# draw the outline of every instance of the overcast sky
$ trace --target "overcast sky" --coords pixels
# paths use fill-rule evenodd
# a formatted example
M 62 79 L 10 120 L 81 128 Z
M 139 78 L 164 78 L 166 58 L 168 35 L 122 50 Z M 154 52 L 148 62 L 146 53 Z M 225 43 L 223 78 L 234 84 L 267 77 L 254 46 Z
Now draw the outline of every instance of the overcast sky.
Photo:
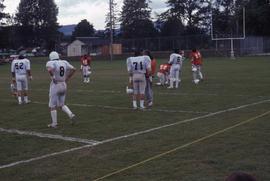
M 91 23 L 93 24 L 95 29 L 104 29 L 105 15 L 108 11 L 109 7 L 109 3 L 108 5 L 109 0 L 55 0 L 56 3 L 59 9 L 58 21 L 60 25 L 76 24 L 80 22 L 82 19 L 86 19 Z M 166 7 L 166 3 L 165 5 L 166 0 L 152 0 L 152 2 L 150 6 L 153 10 L 153 18 L 155 12 L 160 13 L 158 12 L 163 12 Z M 4 5 L 6 6 L 5 11 L 6 12 L 13 14 L 16 10 L 20 1 L 21 0 L 4 0 Z M 118 5 L 118 9 L 121 10 L 123 0 L 116 0 L 116 1 Z

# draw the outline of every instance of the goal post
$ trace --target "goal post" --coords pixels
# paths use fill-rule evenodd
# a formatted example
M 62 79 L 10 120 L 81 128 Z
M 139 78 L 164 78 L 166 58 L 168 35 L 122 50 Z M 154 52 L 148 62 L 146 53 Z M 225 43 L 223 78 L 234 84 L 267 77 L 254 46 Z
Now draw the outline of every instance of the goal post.
M 231 59 L 235 59 L 234 42 L 234 40 L 244 40 L 246 37 L 246 25 L 245 21 L 246 23 L 245 17 L 246 19 L 245 14 L 245 7 L 243 7 L 243 14 L 242 12 L 243 19 L 242 23 L 243 29 L 242 34 L 241 36 L 237 36 L 237 37 L 232 36 L 232 34 L 231 32 L 231 36 L 225 37 L 218 36 L 218 34 L 215 35 L 214 30 L 213 16 L 212 7 L 211 8 L 211 37 L 212 41 L 230 41 L 230 55 Z

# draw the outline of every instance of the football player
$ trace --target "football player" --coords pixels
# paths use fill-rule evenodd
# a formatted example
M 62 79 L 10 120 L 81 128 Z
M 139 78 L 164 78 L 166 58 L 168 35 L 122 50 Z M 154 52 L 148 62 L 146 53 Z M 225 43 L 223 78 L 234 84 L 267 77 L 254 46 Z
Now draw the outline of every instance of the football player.
M 54 51 L 49 54 L 49 59 L 51 59 L 47 62 L 46 67 L 51 79 L 49 95 L 49 104 L 52 122 L 52 123 L 48 125 L 48 127 L 55 128 L 57 128 L 57 108 L 59 108 L 68 115 L 68 116 L 72 121 L 73 124 L 74 122 L 74 118 L 75 116 L 71 111 L 65 104 L 65 99 L 67 90 L 67 86 L 66 84 L 69 80 L 74 74 L 76 70 L 72 65 L 65 60 L 61 60 L 58 53 Z
M 149 56 L 143 56 L 141 51 L 135 51 L 135 53 L 133 57 L 129 57 L 127 60 L 127 68 L 129 75 L 132 79 L 133 89 L 133 108 L 135 109 L 139 108 L 137 106 L 137 101 L 139 101 L 140 105 L 140 109 L 145 109 L 144 104 L 144 98 L 146 83 L 146 74 L 150 72 L 151 72 L 151 58 L 150 60 Z
M 148 72 L 146 75 L 146 83 L 145 96 L 148 108 L 149 106 L 150 108 L 153 104 L 153 93 L 152 84 L 156 69 L 156 59 L 154 58 L 149 50 L 146 50 L 142 53 L 146 56 L 150 56 L 149 57 L 151 60 L 151 72 Z
M 201 71 L 202 63 L 202 57 L 200 52 L 196 49 L 192 49 L 191 53 L 190 54 L 190 59 L 192 66 L 193 81 L 196 85 L 197 84 L 201 81 L 203 81 L 203 75 Z
M 171 89 L 174 88 L 174 84 L 175 84 L 175 88 L 177 88 L 179 87 L 179 83 L 181 80 L 179 76 L 180 76 L 181 67 L 182 67 L 183 56 L 180 54 L 183 52 L 178 49 L 177 49 L 170 55 L 170 59 L 168 63 L 171 65 L 170 72 L 170 86 L 167 88 Z
M 83 82 L 85 83 L 89 83 L 90 82 L 91 66 L 90 67 L 91 63 L 91 57 L 87 55 L 85 55 L 81 57 L 81 67 L 80 69 L 82 73 L 83 78 Z
M 169 74 L 171 65 L 167 63 L 165 64 L 161 64 L 159 68 L 159 70 L 157 74 L 157 75 L 159 79 L 159 83 L 158 81 L 157 85 L 161 85 L 163 86 L 169 82 L 168 80 L 169 78 Z
M 16 58 L 12 61 L 11 66 L 12 84 L 15 86 L 16 83 L 17 97 L 19 106 L 20 105 L 24 103 L 28 104 L 30 101 L 28 98 L 28 79 L 31 80 L 32 80 L 31 68 L 30 67 L 30 62 L 29 60 L 25 58 L 23 54 L 20 54 L 18 58 Z

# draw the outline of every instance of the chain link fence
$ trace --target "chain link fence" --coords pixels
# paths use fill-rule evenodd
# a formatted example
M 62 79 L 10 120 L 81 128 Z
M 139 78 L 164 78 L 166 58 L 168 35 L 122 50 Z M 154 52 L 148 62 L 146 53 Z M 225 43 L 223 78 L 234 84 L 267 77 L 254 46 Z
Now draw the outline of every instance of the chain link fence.
M 230 56 L 231 50 L 231 40 L 224 40 L 212 41 L 211 36 L 203 35 L 194 35 L 192 36 L 168 37 L 145 38 L 139 39 L 129 39 L 115 40 L 116 43 L 122 44 L 123 53 L 128 53 L 132 52 L 136 49 L 148 49 L 156 52 L 171 51 L 177 48 L 184 50 L 190 50 L 193 48 L 197 48 L 204 52 L 207 56 Z M 270 37 L 261 37 L 249 36 L 242 40 L 233 40 L 233 48 L 236 56 L 255 55 L 263 55 L 270 54 Z

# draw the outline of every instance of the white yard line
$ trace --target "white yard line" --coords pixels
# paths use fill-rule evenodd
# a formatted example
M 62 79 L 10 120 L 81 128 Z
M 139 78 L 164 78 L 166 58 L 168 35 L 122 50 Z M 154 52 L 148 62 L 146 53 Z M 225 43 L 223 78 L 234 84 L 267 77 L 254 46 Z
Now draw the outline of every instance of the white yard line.
M 72 142 L 76 142 L 85 144 L 94 145 L 100 142 L 97 142 L 99 141 L 84 139 L 72 137 L 68 137 L 60 135 L 48 134 L 42 133 L 31 131 L 23 131 L 15 129 L 10 129 L 0 128 L 0 132 L 16 134 L 28 136 L 34 136 L 42 138 L 46 138 L 60 140 Z
M 67 153 L 80 150 L 87 148 L 92 147 L 99 145 L 116 141 L 144 134 L 152 132 L 169 127 L 189 122 L 218 115 L 223 113 L 235 111 L 241 109 L 248 107 L 270 102 L 270 99 L 266 100 L 264 100 L 253 103 L 242 105 L 237 107 L 233 107 L 228 109 L 223 110 L 212 113 L 206 115 L 180 121 L 173 123 L 153 128 L 146 130 L 133 133 L 109 139 L 104 140 L 96 143 L 96 144 L 82 146 L 62 151 L 44 155 L 42 156 L 29 159 L 16 162 L 0 166 L 0 169 L 13 167 L 24 163 L 28 163 L 39 160 L 52 157 L 57 155 L 61 155 Z
M 227 95 L 215 93 L 193 93 L 175 92 L 154 92 L 155 95 L 170 95 L 175 96 L 173 95 L 188 96 L 224 96 L 222 97 L 227 96 L 244 97 L 248 97 L 253 95 L 235 94 L 237 95 Z M 121 94 L 125 95 L 127 93 L 124 91 L 106 90 L 100 90 L 98 91 L 94 90 L 90 90 L 74 89 L 70 89 L 67 91 L 72 92 L 79 92 L 84 93 L 82 92 L 89 93 L 99 93 L 116 94 Z M 32 89 L 34 90 L 29 90 L 32 91 L 49 92 L 49 90 L 47 89 Z M 259 98 L 267 97 L 268 96 L 263 96 L 257 95 L 259 96 L 255 96 Z M 4 89 L 7 90 L 9 91 L 9 89 Z M 1 91 L 1 87 L 0 89 Z
M 133 108 L 126 107 L 108 106 L 99 105 L 83 104 L 70 103 L 66 105 L 80 107 L 89 107 L 105 109 L 118 110 L 132 110 L 133 112 Z M 148 112 L 150 111 L 157 112 L 174 113 L 183 113 L 200 114 L 207 114 L 210 112 L 202 111 L 198 111 L 180 110 L 176 110 L 170 109 L 172 110 L 166 109 L 145 109 L 144 111 Z M 31 103 L 43 105 L 48 105 L 48 103 L 42 102 L 34 101 Z M 1 101 L 10 102 L 14 102 L 14 100 L 8 99 L 4 100 L 3 98 Z
M 88 148 L 92 146 L 95 146 L 93 145 L 85 145 L 83 146 L 77 147 L 69 149 L 62 151 L 49 154 L 44 155 L 39 157 L 31 158 L 32 159 L 23 160 L 19 161 L 4 165 L 1 165 L 0 168 L 1 169 L 13 167 L 24 163 L 28 163 L 39 160 L 47 158 L 54 156 L 55 156 L 71 152 L 79 150 L 86 148 Z

